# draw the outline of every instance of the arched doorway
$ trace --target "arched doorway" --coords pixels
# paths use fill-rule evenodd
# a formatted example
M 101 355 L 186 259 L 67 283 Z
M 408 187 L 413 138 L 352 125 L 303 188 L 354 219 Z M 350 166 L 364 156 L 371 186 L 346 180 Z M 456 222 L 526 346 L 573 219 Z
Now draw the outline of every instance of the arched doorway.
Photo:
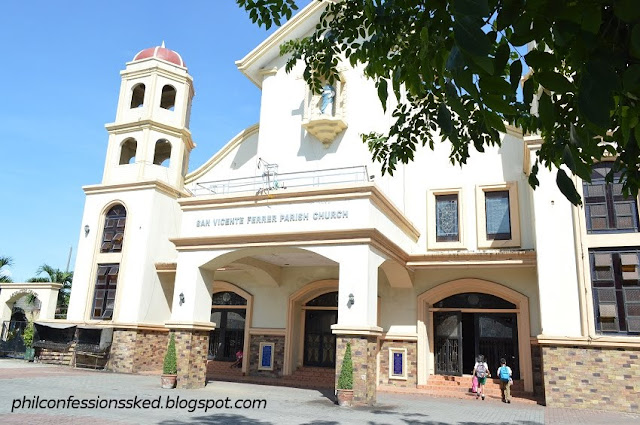
M 236 353 L 244 351 L 244 346 L 247 311 L 247 300 L 234 292 L 230 291 L 215 292 L 212 296 L 211 321 L 216 323 L 216 328 L 210 333 L 208 358 L 214 360 L 219 361 L 236 362 Z
M 302 308 L 305 314 L 304 339 L 304 349 L 303 366 L 329 367 L 335 368 L 336 336 L 332 333 L 331 326 L 337 323 L 338 307 L 338 292 L 334 291 L 320 295 L 305 303 Z
M 498 339 L 511 335 L 513 349 L 517 351 L 517 375 L 523 381 L 525 391 L 532 392 L 533 388 L 531 353 L 529 305 L 528 297 L 503 285 L 493 282 L 479 279 L 467 278 L 443 283 L 421 294 L 418 298 L 418 385 L 426 385 L 429 374 L 436 374 L 436 343 L 437 335 L 441 336 L 449 332 L 451 339 L 459 337 L 458 346 L 460 352 L 456 353 L 460 358 L 458 365 L 460 370 L 450 374 L 471 373 L 465 368 L 463 335 L 465 319 L 467 323 L 466 329 L 473 329 L 473 336 L 466 339 L 472 340 L 475 352 L 476 338 L 481 339 L 477 334 L 492 335 Z M 486 329 L 483 334 L 475 325 L 476 320 L 480 321 L 480 317 L 485 317 L 480 325 Z M 494 341 L 489 338 L 482 346 L 478 345 L 478 351 L 482 350 Z M 449 318 L 446 324 L 442 322 L 447 316 L 439 313 L 448 313 L 448 317 L 457 315 L 456 319 Z M 469 300 L 469 296 L 484 294 L 476 299 Z M 473 313 L 464 319 L 462 313 Z M 469 306 L 471 301 L 476 303 L 474 308 Z M 489 331 L 497 327 L 498 331 Z M 516 375 L 516 367 L 512 366 Z
M 473 369 L 476 357 L 481 353 L 489 365 L 498 365 L 501 358 L 505 358 L 513 371 L 515 380 L 520 378 L 516 308 L 515 304 L 490 294 L 470 292 L 450 296 L 433 304 L 431 311 L 433 312 L 435 372 L 437 374 L 460 376 L 464 373 L 470 373 Z

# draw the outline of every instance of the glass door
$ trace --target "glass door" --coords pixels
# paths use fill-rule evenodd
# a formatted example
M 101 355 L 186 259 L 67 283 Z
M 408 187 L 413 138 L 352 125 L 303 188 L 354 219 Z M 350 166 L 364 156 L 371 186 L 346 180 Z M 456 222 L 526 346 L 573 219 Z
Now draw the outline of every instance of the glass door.
M 435 346 L 435 374 L 462 376 L 462 368 L 462 335 L 461 312 L 434 312 L 434 322 L 435 336 L 434 340 Z

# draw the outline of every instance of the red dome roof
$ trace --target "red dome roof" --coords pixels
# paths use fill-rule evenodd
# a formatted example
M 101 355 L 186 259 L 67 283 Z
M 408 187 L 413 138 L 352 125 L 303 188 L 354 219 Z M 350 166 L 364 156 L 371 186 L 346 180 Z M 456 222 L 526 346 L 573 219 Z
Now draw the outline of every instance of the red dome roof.
M 145 49 L 136 54 L 132 61 L 135 61 L 153 57 L 159 59 L 169 62 L 182 67 L 186 67 L 186 66 L 181 56 L 176 52 L 171 50 L 164 47 L 164 43 L 163 41 L 162 46 L 158 46 Z

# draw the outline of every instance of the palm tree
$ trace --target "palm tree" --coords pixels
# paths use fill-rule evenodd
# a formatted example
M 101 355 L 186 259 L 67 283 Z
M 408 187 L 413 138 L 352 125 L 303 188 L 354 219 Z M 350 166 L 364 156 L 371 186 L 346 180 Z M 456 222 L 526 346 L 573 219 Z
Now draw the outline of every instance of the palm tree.
M 0 256 L 0 283 L 8 283 L 12 282 L 11 278 L 2 271 L 2 269 L 6 266 L 10 266 L 14 263 L 11 257 L 4 257 Z
M 73 276 L 73 271 L 68 272 L 52 267 L 45 263 L 38 268 L 36 272 L 36 277 L 29 279 L 28 282 L 47 282 L 60 283 L 63 285 L 58 294 L 57 307 L 68 307 L 69 300 Z M 39 276 L 45 273 L 45 276 L 41 277 Z

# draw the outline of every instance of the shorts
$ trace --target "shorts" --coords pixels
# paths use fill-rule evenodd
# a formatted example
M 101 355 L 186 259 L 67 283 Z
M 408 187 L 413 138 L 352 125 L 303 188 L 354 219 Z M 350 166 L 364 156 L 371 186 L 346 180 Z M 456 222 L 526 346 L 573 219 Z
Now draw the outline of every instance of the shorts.
M 485 385 L 486 381 L 487 378 L 485 377 L 477 377 L 478 381 L 478 385 Z

